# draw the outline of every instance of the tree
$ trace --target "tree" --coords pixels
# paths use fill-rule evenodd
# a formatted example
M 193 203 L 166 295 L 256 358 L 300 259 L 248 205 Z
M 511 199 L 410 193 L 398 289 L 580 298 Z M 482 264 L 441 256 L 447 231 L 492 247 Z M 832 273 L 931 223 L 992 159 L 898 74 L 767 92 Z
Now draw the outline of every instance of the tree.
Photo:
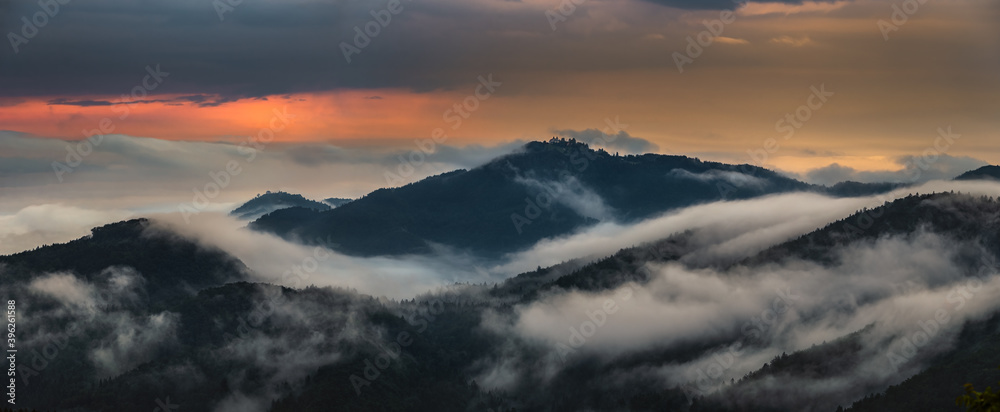
M 975 391 L 974 387 L 970 382 L 964 385 L 966 394 L 961 396 L 956 399 L 956 404 L 967 407 L 967 412 L 1000 412 L 1000 393 L 993 393 L 991 387 L 987 387 L 983 392 L 979 392 Z

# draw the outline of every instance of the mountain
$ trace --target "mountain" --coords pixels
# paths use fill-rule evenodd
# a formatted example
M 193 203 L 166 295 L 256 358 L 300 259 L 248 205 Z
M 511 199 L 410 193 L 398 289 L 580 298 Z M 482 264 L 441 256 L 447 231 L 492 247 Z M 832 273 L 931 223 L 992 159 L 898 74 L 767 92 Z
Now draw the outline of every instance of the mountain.
M 0 296 L 17 301 L 18 379 L 17 406 L 31 405 L 48 410 L 86 406 L 87 410 L 140 410 L 154 398 L 142 399 L 141 405 L 96 402 L 89 395 L 104 381 L 161 356 L 170 356 L 175 328 L 179 319 L 171 308 L 195 296 L 201 290 L 244 279 L 248 270 L 242 262 L 219 250 L 189 241 L 144 219 L 135 219 L 94 228 L 91 235 L 63 244 L 50 245 L 0 258 Z
M 888 192 L 905 186 L 905 184 L 899 183 L 863 183 L 852 181 L 845 181 L 826 188 L 825 192 L 831 195 L 841 197 L 853 197 L 874 195 Z
M 267 191 L 264 195 L 259 195 L 230 212 L 230 215 L 238 218 L 242 220 L 254 220 L 259 218 L 264 215 L 278 210 L 297 207 L 320 211 L 331 210 L 331 205 L 307 199 L 298 194 L 293 194 L 281 191 L 275 192 Z
M 955 180 L 1000 180 L 1000 166 L 996 166 L 988 165 L 989 166 L 984 166 L 978 169 L 967 172 L 955 178 Z
M 934 233 L 956 248 L 958 253 L 950 258 L 967 277 L 968 281 L 959 281 L 945 301 L 929 303 L 945 308 L 938 311 L 941 316 L 947 312 L 960 313 L 966 302 L 959 297 L 973 298 L 978 296 L 958 294 L 968 287 L 988 281 L 977 277 L 996 271 L 994 264 L 1000 256 L 1000 198 L 950 193 L 936 193 L 907 196 L 874 209 L 865 209 L 816 231 L 768 249 L 746 260 L 736 267 L 758 267 L 766 270 L 782 263 L 797 265 L 803 261 L 819 263 L 825 267 L 851 267 L 850 255 L 837 252 L 892 239 L 905 239 L 920 242 L 920 233 Z M 897 317 L 898 313 L 885 316 L 862 329 L 833 341 L 796 352 L 775 357 L 761 368 L 711 394 L 697 399 L 690 411 L 783 411 L 781 397 L 788 397 L 788 391 L 780 388 L 778 381 L 807 382 L 833 382 L 858 370 L 903 368 L 917 362 L 926 343 L 919 334 L 933 338 L 948 320 L 933 323 L 925 319 L 915 320 L 906 344 L 915 345 L 912 353 L 898 348 L 887 356 L 873 355 L 871 347 L 886 346 L 899 335 L 876 333 L 884 323 Z M 961 386 L 968 382 L 980 389 L 992 385 L 1000 378 L 1000 312 L 994 311 L 967 321 L 958 327 L 959 333 L 938 353 L 925 356 L 923 370 L 900 383 L 885 388 L 885 380 L 854 378 L 855 383 L 866 396 L 853 402 L 845 402 L 836 410 L 865 411 L 959 410 L 955 406 L 955 398 L 962 393 Z M 801 410 L 832 410 L 844 394 L 831 391 L 825 394 L 805 395 L 793 403 Z M 920 288 L 910 281 L 896 286 L 901 290 L 911 287 L 918 293 Z M 853 297 L 859 305 L 870 304 L 865 297 Z M 830 311 L 835 312 L 843 308 L 831 307 Z
M 769 356 L 764 366 L 724 384 L 717 391 L 692 397 L 685 383 L 674 367 L 701 358 L 733 363 L 718 356 L 720 349 L 740 342 L 750 363 L 770 343 L 718 325 L 696 323 L 699 305 L 693 304 L 677 327 L 693 324 L 707 331 L 701 338 L 674 342 L 654 340 L 650 346 L 626 352 L 601 353 L 599 342 L 580 347 L 562 361 L 535 338 L 521 336 L 520 316 L 527 310 L 629 287 L 634 289 L 665 285 L 652 277 L 649 268 L 682 262 L 683 257 L 704 247 L 699 232 L 663 233 L 663 240 L 625 249 L 595 262 L 573 261 L 516 276 L 497 285 L 463 285 L 408 300 L 393 301 L 335 287 L 295 289 L 241 281 L 247 277 L 242 263 L 218 251 L 198 246 L 142 219 L 95 228 L 93 236 L 0 258 L 0 294 L 17 297 L 32 320 L 24 325 L 24 348 L 43 348 L 53 338 L 58 352 L 36 362 L 27 349 L 21 362 L 31 383 L 19 390 L 21 405 L 47 410 L 136 410 L 156 407 L 162 401 L 193 411 L 236 410 L 296 411 L 347 410 L 537 411 L 614 410 L 652 411 L 833 410 L 854 401 L 856 411 L 946 410 L 968 381 L 980 388 L 995 382 L 1000 342 L 1000 317 L 994 314 L 956 325 L 962 332 L 936 356 L 927 357 L 927 369 L 895 386 L 844 374 L 856 369 L 868 370 L 872 354 L 891 340 L 877 321 L 812 347 Z M 845 265 L 855 271 L 864 261 L 843 262 L 834 251 L 934 233 L 950 244 L 969 243 L 950 259 L 960 265 L 984 252 L 1000 258 L 997 242 L 1000 202 L 988 197 L 943 193 L 909 196 L 854 215 L 796 239 L 776 245 L 708 279 L 692 279 L 693 303 L 728 278 L 735 292 L 752 286 L 746 271 L 759 268 L 765 273 L 815 265 L 806 275 Z M 828 322 L 818 316 L 845 311 L 834 306 L 821 312 L 802 307 L 801 329 Z M 598 334 L 618 335 L 622 320 L 607 315 Z M 644 318 L 642 330 L 671 325 L 659 314 Z M 683 298 L 682 284 L 660 291 L 666 301 Z M 78 296 L 95 296 L 100 302 L 94 306 Z M 901 256 L 876 256 L 894 265 Z M 508 385 L 506 390 L 487 389 L 499 382 Z M 836 278 L 817 280 L 834 288 Z M 592 316 L 593 306 L 575 309 Z M 875 221 L 857 227 L 865 215 Z M 641 305 L 627 309 L 644 313 Z
M 872 412 L 879 411 L 965 411 L 955 406 L 955 400 L 962 392 L 961 386 L 971 382 L 978 390 L 995 385 L 1000 376 L 997 370 L 1000 360 L 1000 313 L 995 313 L 988 318 L 966 324 L 949 351 L 935 358 L 925 370 L 887 389 L 871 388 L 872 392 L 852 403 L 845 409 L 834 401 L 826 399 L 827 410 L 837 407 L 836 411 Z M 790 354 L 783 354 L 772 359 L 762 367 L 717 393 L 698 399 L 691 412 L 755 410 L 753 411 L 781 411 L 787 409 L 767 406 L 768 402 L 754 402 L 747 399 L 768 399 L 779 392 L 762 390 L 762 382 L 778 377 L 803 380 L 821 378 L 864 365 L 864 340 L 872 338 L 874 323 L 861 330 L 831 342 Z M 806 399 L 801 404 L 805 410 Z
M 934 361 L 927 369 L 897 385 L 893 385 L 884 391 L 878 391 L 850 405 L 847 411 L 860 412 L 894 410 L 956 410 L 954 399 L 939 394 L 934 388 L 945 388 L 953 386 L 958 382 L 971 383 L 981 392 L 985 387 L 995 387 L 999 374 L 997 368 L 1000 363 L 1000 316 L 996 315 L 978 322 L 970 323 L 956 341 L 954 349 Z
M 203 247 L 163 229 L 153 227 L 148 219 L 135 219 L 94 228 L 91 235 L 67 243 L 47 246 L 6 256 L 0 256 L 0 273 L 5 284 L 24 283 L 45 274 L 70 274 L 81 282 L 106 281 L 110 270 L 124 269 L 129 272 L 138 273 L 148 293 L 145 297 L 153 307 L 185 297 L 200 289 L 244 279 L 247 268 L 237 259 L 217 249 Z
M 904 320 L 904 330 L 917 344 L 914 353 L 898 352 L 896 359 L 878 352 L 899 336 L 883 330 L 885 318 L 873 322 L 857 331 L 813 347 L 774 356 L 760 368 L 734 380 L 716 378 L 727 368 L 757 357 L 728 355 L 719 348 L 740 348 L 743 353 L 754 353 L 768 342 L 748 323 L 730 338 L 689 343 L 674 349 L 652 349 L 616 359 L 592 359 L 592 365 L 585 360 L 565 373 L 544 378 L 551 391 L 546 403 L 560 405 L 554 410 L 672 410 L 697 412 L 746 411 L 829 411 L 855 402 L 850 410 L 871 411 L 955 410 L 955 398 L 963 393 L 962 384 L 972 383 L 979 391 L 1000 381 L 1000 311 L 955 325 L 959 332 L 953 340 L 942 339 L 940 350 L 920 358 L 923 343 L 917 333 L 941 330 L 921 318 Z M 850 249 L 866 253 L 880 242 L 889 242 L 887 248 L 898 253 L 901 242 L 927 242 L 924 233 L 940 236 L 944 245 L 954 245 L 957 254 L 947 257 L 970 278 L 954 286 L 936 285 L 953 293 L 930 303 L 961 314 L 963 289 L 977 285 L 973 275 L 983 272 L 979 262 L 1000 260 L 1000 199 L 951 193 L 910 195 L 874 209 L 865 209 L 813 232 L 765 250 L 727 269 L 723 274 L 739 285 L 749 269 L 767 272 L 799 268 L 845 268 L 848 272 L 858 270 L 859 261 L 847 261 Z M 541 297 L 576 292 L 597 293 L 631 283 L 645 284 L 653 279 L 642 267 L 679 261 L 685 254 L 694 251 L 698 233 L 678 233 L 660 241 L 624 250 L 588 265 L 574 266 L 574 262 L 519 275 L 490 292 L 494 296 L 510 299 L 511 304 L 527 305 Z M 675 387 L 646 384 L 627 371 L 672 370 L 672 366 L 696 357 L 701 352 L 711 362 L 687 384 Z M 810 333 L 803 327 L 836 319 L 845 308 L 876 304 L 876 296 L 857 296 L 839 306 L 821 307 L 825 314 L 805 309 L 802 328 L 790 327 L 791 333 Z M 891 370 L 890 365 L 911 366 L 920 359 L 927 365 L 915 375 L 891 387 L 892 372 L 885 378 L 855 375 L 858 371 Z M 609 375 L 621 380 L 613 387 L 599 377 Z M 900 261 L 902 256 L 876 255 L 878 260 Z M 836 279 L 822 279 L 831 286 L 828 294 L 836 294 Z M 707 280 L 704 285 L 692 286 L 701 293 L 713 283 Z M 951 252 L 940 250 L 925 256 L 947 256 Z M 584 396 L 570 396 L 580 393 L 571 388 L 589 388 Z M 932 287 L 942 279 L 931 270 Z M 902 301 L 921 296 L 918 288 Z M 910 280 L 895 287 L 915 287 Z M 700 390 L 706 380 L 712 389 Z M 805 270 L 809 273 L 822 273 L 819 269 Z M 972 298 L 991 299 L 971 294 Z
M 574 140 L 553 139 L 547 142 L 530 142 L 519 151 L 470 170 L 459 170 L 435 176 L 397 188 L 380 189 L 333 210 L 319 211 L 286 209 L 277 211 L 252 222 L 250 228 L 300 240 L 331 239 L 341 253 L 363 256 L 417 254 L 428 253 L 441 245 L 492 258 L 527 248 L 540 240 L 566 234 L 601 221 L 634 222 L 672 209 L 725 199 L 745 199 L 769 194 L 796 191 L 812 191 L 845 196 L 887 191 L 896 186 L 854 183 L 831 188 L 810 185 L 753 165 L 729 165 L 687 157 L 651 154 L 616 156 Z
M 995 251 L 1000 250 L 1000 204 L 993 198 L 951 193 L 912 194 L 874 209 L 864 209 L 844 219 L 829 224 L 823 228 L 790 241 L 770 248 L 742 263 L 748 265 L 758 265 L 795 259 L 807 259 L 825 263 L 835 263 L 841 258 L 835 252 L 837 248 L 861 240 L 871 242 L 881 237 L 913 233 L 922 229 L 938 233 L 947 233 L 957 239 L 977 239 L 987 248 Z
M 428 302 L 388 302 L 348 290 L 310 287 L 300 290 L 245 282 L 246 267 L 238 260 L 218 250 L 189 241 L 143 218 L 93 228 L 93 234 L 64 244 L 52 245 L 0 258 L 0 295 L 16 299 L 18 311 L 18 406 L 42 410 L 107 411 L 161 409 L 163 405 L 180 405 L 182 410 L 198 411 L 239 410 L 329 410 L 330 403 L 315 404 L 314 399 L 331 399 L 345 410 L 461 410 L 472 401 L 494 406 L 493 396 L 471 385 L 450 366 L 484 354 L 468 348 L 489 348 L 488 344 L 464 333 L 478 322 L 478 312 L 465 310 L 451 303 L 428 311 Z M 358 396 L 348 379 L 353 375 L 367 376 L 363 370 L 387 351 L 386 337 L 395 340 L 403 332 L 410 334 L 405 353 L 392 359 L 392 368 L 384 371 L 372 385 L 393 389 L 393 397 Z M 456 345 L 466 348 L 464 353 L 441 350 Z M 422 328 L 427 319 L 442 319 Z

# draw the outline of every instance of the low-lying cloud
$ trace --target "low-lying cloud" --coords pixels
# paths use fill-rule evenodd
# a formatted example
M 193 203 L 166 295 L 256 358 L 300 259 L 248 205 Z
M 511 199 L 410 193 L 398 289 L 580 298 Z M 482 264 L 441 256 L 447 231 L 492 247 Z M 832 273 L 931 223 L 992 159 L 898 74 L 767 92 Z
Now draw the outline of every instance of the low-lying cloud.
M 132 217 L 134 213 L 130 211 L 110 209 L 104 210 L 85 209 L 61 204 L 43 204 L 27 206 L 9 215 L 0 215 L 0 255 L 19 252 L 48 244 L 63 243 L 79 238 L 90 233 L 91 228 Z
M 206 198 L 210 203 L 203 210 L 227 211 L 267 190 L 298 193 L 315 200 L 333 197 L 357 198 L 376 189 L 400 184 L 386 180 L 387 171 L 399 175 L 401 162 L 412 150 L 420 153 L 421 164 L 405 163 L 408 173 L 401 183 L 415 182 L 425 177 L 461 168 L 471 168 L 519 148 L 523 142 L 515 141 L 492 146 L 470 145 L 462 147 L 437 145 L 431 154 L 424 153 L 415 145 L 405 149 L 353 148 L 317 143 L 285 144 L 276 142 L 253 150 L 244 144 L 173 141 L 117 135 L 104 136 L 100 145 L 74 163 L 67 162 L 67 147 L 74 148 L 79 143 L 0 131 L 0 189 L 5 193 L 0 199 L 0 253 L 9 253 L 24 245 L 31 247 L 68 239 L 57 231 L 85 234 L 78 229 L 127 218 L 128 212 L 143 214 L 177 211 L 180 204 L 193 202 L 198 193 L 207 194 L 206 186 L 212 184 L 224 186 L 216 195 Z M 59 175 L 52 169 L 54 161 L 73 167 Z M 226 174 L 229 162 L 236 162 L 238 172 Z M 24 236 L 23 241 L 10 236 Z
M 801 178 L 810 183 L 825 185 L 832 185 L 839 182 L 848 181 L 855 181 L 865 183 L 877 183 L 881 182 L 906 183 L 926 182 L 932 180 L 943 180 L 955 178 L 965 172 L 987 165 L 986 162 L 966 156 L 957 157 L 939 153 L 936 158 L 932 161 L 919 156 L 910 155 L 897 157 L 893 160 L 896 165 L 900 166 L 900 170 L 862 171 L 835 163 L 824 167 L 811 170 L 805 173 Z
M 838 250 L 842 263 L 828 266 L 806 260 L 759 267 L 738 266 L 725 272 L 704 268 L 692 268 L 678 262 L 646 266 L 653 275 L 647 284 L 630 283 L 613 290 L 599 292 L 559 291 L 517 307 L 511 319 L 494 312 L 484 319 L 484 330 L 513 340 L 522 349 L 506 351 L 499 361 L 481 361 L 480 382 L 491 388 L 512 391 L 543 385 L 577 362 L 589 359 L 610 365 L 619 359 L 715 342 L 693 359 L 610 368 L 617 374 L 657 382 L 666 387 L 686 387 L 702 397 L 755 370 L 774 357 L 833 341 L 871 326 L 860 338 L 861 346 L 849 368 L 824 374 L 823 378 L 781 377 L 747 384 L 770 396 L 752 398 L 769 407 L 820 410 L 849 402 L 903 380 L 924 369 L 927 361 L 951 348 L 965 321 L 980 320 L 1000 309 L 1000 279 L 993 254 L 974 241 L 964 242 L 923 231 L 909 235 L 881 239 L 873 243 L 859 242 Z M 971 265 L 958 257 L 971 251 L 983 259 Z M 612 388 L 617 384 L 613 376 L 593 377 Z M 712 375 L 709 383 L 704 382 L 706 370 Z

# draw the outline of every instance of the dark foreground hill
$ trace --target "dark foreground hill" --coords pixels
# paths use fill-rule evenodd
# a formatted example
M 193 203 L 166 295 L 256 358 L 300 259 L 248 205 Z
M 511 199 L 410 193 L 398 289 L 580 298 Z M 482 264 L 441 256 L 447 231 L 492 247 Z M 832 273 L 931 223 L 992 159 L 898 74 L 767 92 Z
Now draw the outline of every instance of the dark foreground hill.
M 9 285 L 27 282 L 46 274 L 68 274 L 83 282 L 95 282 L 109 276 L 108 269 L 124 269 L 140 273 L 145 288 L 148 292 L 147 303 L 155 306 L 175 301 L 204 288 L 244 279 L 246 270 L 245 265 L 237 259 L 219 250 L 197 245 L 170 232 L 151 227 L 150 221 L 143 219 L 135 219 L 94 228 L 91 235 L 63 244 L 56 244 L 6 256 L 0 256 L 0 284 Z
M 674 365 L 709 355 L 738 341 L 749 351 L 764 346 L 736 330 L 676 344 L 663 344 L 611 356 L 581 350 L 559 363 L 551 363 L 550 353 L 538 342 L 515 333 L 518 316 L 529 304 L 577 293 L 602 293 L 622 287 L 644 288 L 654 279 L 648 263 L 673 263 L 697 248 L 697 233 L 664 234 L 664 240 L 632 248 L 590 264 L 570 263 L 523 274 L 497 286 L 465 285 L 448 291 L 403 301 L 378 299 L 349 290 L 325 288 L 292 289 L 244 282 L 221 284 L 243 270 L 237 261 L 161 232 L 150 232 L 147 222 L 139 220 L 106 226 L 85 239 L 1 258 L 4 296 L 17 296 L 32 320 L 21 328 L 24 351 L 20 404 L 41 409 L 104 411 L 152 409 L 164 401 L 190 411 L 242 410 L 303 411 L 347 410 L 352 411 L 489 411 L 666 410 L 687 411 L 834 410 L 858 400 L 857 410 L 903 411 L 948 409 L 967 381 L 980 388 L 997 381 L 996 354 L 1000 352 L 1000 322 L 989 316 L 963 326 L 951 348 L 927 360 L 927 369 L 883 393 L 889 385 L 843 377 L 843 373 L 865 367 L 870 351 L 879 348 L 878 322 L 820 345 L 772 357 L 762 368 L 704 392 L 697 381 L 666 384 L 662 379 Z M 766 267 L 793 259 L 825 266 L 843 264 L 822 249 L 864 247 L 878 241 L 930 232 L 956 243 L 978 245 L 991 259 L 1000 255 L 995 243 L 1000 204 L 995 199 L 953 194 L 911 196 L 859 214 L 803 237 L 775 247 L 730 269 L 735 282 L 752 267 Z M 804 390 L 793 385 L 827 378 L 845 392 Z M 155 287 L 170 289 L 169 279 L 184 279 L 173 298 L 154 304 Z M 489 389 L 476 379 L 503 380 L 505 374 L 518 377 L 503 391 Z M 867 214 L 878 218 L 859 232 L 846 225 Z M 29 348 L 40 349 L 51 343 L 58 352 L 35 361 Z M 76 297 L 95 291 L 101 304 L 89 305 Z M 483 374 L 487 365 L 502 365 L 500 374 Z M 66 272 L 79 282 L 55 276 L 50 271 Z M 649 317 L 647 328 L 667 321 Z M 122 278 L 144 280 L 122 286 Z M 842 394 L 861 393 L 841 403 Z
M 142 218 L 94 228 L 92 236 L 0 258 L 0 296 L 17 302 L 17 406 L 49 411 L 130 411 L 164 409 L 165 405 L 188 411 L 249 410 L 329 410 L 331 404 L 344 406 L 338 410 L 462 410 L 469 404 L 498 406 L 495 397 L 472 386 L 453 367 L 470 362 L 491 345 L 466 332 L 477 323 L 479 313 L 451 302 L 430 306 L 427 301 L 388 302 L 347 290 L 308 288 L 300 290 L 244 282 L 247 268 L 237 259 L 164 230 Z M 392 397 L 367 393 L 361 398 L 348 378 L 353 375 L 365 376 L 366 366 L 387 352 L 392 353 L 392 367 L 369 381 L 378 388 L 395 388 Z M 405 354 L 391 348 L 401 333 L 408 333 Z M 463 347 L 458 353 L 441 349 Z

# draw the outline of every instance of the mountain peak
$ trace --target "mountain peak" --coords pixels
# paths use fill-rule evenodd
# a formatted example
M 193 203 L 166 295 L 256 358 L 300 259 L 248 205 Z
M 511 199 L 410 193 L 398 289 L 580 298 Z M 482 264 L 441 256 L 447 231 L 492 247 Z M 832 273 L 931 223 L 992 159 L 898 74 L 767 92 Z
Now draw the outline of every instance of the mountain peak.
M 230 212 L 231 215 L 243 220 L 253 220 L 277 210 L 294 207 L 302 207 L 319 211 L 323 211 L 331 209 L 331 205 L 324 203 L 311 200 L 306 198 L 299 194 L 294 194 L 282 191 L 273 192 L 267 191 L 264 195 L 259 195 Z
M 587 143 L 571 138 L 569 139 L 557 137 L 553 137 L 546 141 L 536 141 L 528 142 L 524 147 L 526 152 L 531 153 L 539 153 L 549 151 L 556 151 L 563 152 L 575 150 L 608 155 L 608 153 L 602 149 L 592 149 Z
M 1000 180 L 1000 166 L 988 165 L 965 173 L 955 178 L 955 180 Z
M 674 155 L 649 154 L 638 156 L 617 156 L 576 139 L 554 138 L 526 143 L 523 150 L 493 160 L 483 166 L 436 175 L 400 187 L 378 190 L 334 210 L 314 211 L 291 209 L 264 215 L 250 225 L 252 229 L 273 233 L 292 239 L 331 239 L 340 252 L 362 256 L 418 254 L 428 253 L 434 245 L 445 245 L 488 257 L 497 257 L 530 247 L 542 239 L 560 236 L 603 221 L 634 222 L 673 209 L 726 199 L 744 199 L 770 194 L 814 189 L 809 185 L 756 166 L 737 166 Z
M 145 218 L 139 218 L 112 223 L 90 229 L 92 233 L 91 237 L 96 240 L 110 238 L 119 237 L 130 238 L 144 231 L 150 224 L 149 220 Z

